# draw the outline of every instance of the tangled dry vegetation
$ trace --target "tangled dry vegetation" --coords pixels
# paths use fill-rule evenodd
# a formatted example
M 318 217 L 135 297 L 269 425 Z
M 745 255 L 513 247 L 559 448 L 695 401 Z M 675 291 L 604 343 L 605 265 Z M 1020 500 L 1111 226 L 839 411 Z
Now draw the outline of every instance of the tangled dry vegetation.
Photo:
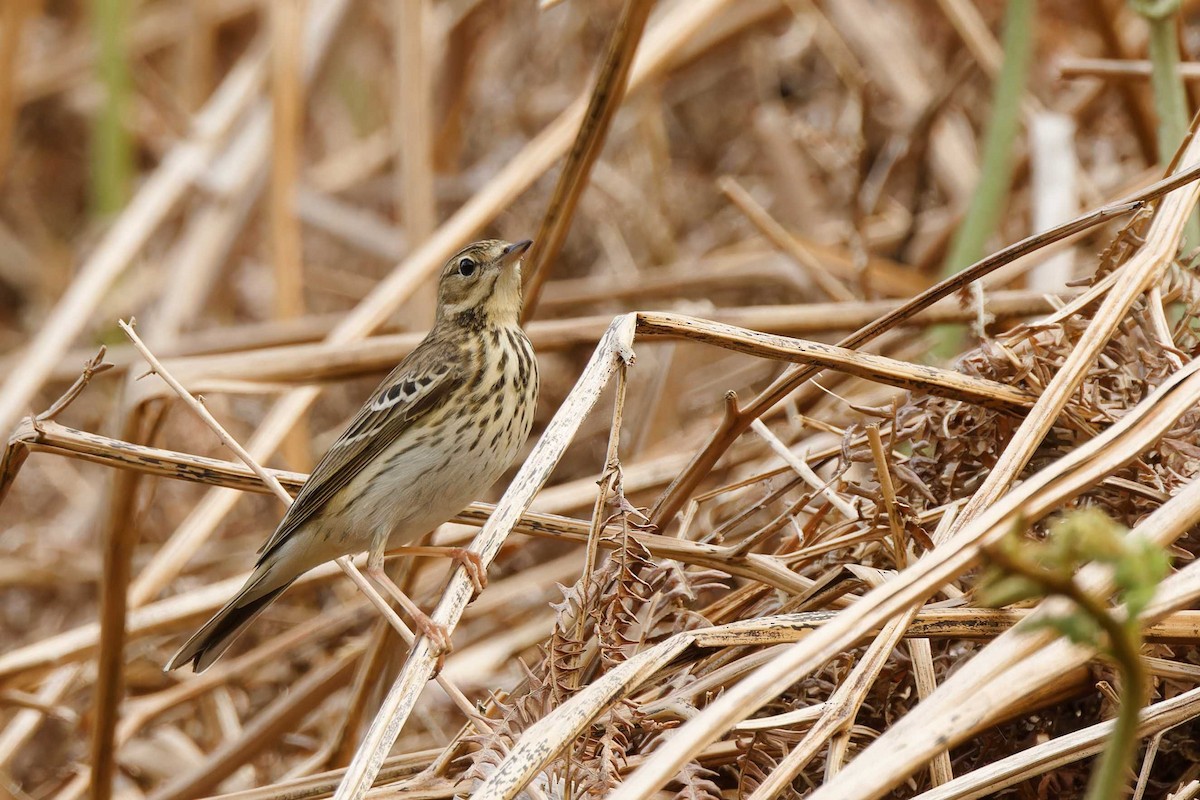
M 1152 688 L 1143 717 L 1137 796 L 1189 798 L 1200 789 L 1197 525 L 1200 515 L 1196 275 L 1176 260 L 1195 198 L 1200 143 L 1181 148 L 1172 185 L 1158 182 L 1143 29 L 1123 2 L 1042 2 L 1008 209 L 987 258 L 962 279 L 932 287 L 980 172 L 977 146 L 997 70 L 1000 3 L 957 0 L 562 0 L 375 0 L 151 2 L 136 5 L 114 51 L 78 2 L 7 1 L 0 9 L 0 333 L 5 346 L 0 428 L 13 432 L 0 469 L 0 791 L 24 798 L 127 798 L 474 797 L 1076 798 L 1107 735 L 1121 686 L 1108 659 L 1042 631 L 1013 631 L 1035 606 L 983 609 L 974 595 L 983 546 L 1014 530 L 1040 538 L 1053 514 L 1090 505 L 1170 551 L 1175 565 L 1142 619 Z M 475 547 L 490 564 L 490 586 L 471 604 L 468 578 L 437 560 L 394 561 L 396 579 L 454 630 L 455 649 L 433 683 L 434 654 L 405 645 L 332 564 L 299 580 L 219 664 L 200 676 L 160 671 L 181 639 L 230 596 L 281 513 L 260 482 L 147 367 L 115 325 L 130 314 L 165 368 L 292 491 L 373 382 L 417 342 L 430 316 L 430 275 L 450 252 L 479 233 L 539 238 L 529 330 L 543 367 L 542 403 L 522 466 L 434 538 Z M 121 83 L 108 72 L 114 55 L 131 76 L 116 126 L 133 157 L 94 147 Z M 945 367 L 929 367 L 930 325 L 954 323 L 966 352 Z M 114 218 L 95 217 L 87 195 L 103 179 L 132 192 Z M 608 137 L 594 167 L 569 153 L 590 98 L 589 130 Z M 1104 208 L 1053 236 L 998 249 L 1086 210 Z M 1078 581 L 1108 599 L 1108 574 L 1085 568 Z M 637 45 L 627 96 L 616 110 L 623 58 Z

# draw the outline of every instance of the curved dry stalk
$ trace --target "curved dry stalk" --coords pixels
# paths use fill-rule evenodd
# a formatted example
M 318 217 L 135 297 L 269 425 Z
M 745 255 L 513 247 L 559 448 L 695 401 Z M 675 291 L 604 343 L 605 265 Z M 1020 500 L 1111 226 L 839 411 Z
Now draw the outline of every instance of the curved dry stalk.
M 0 502 L 1 504 L 26 459 L 30 450 L 28 440 L 28 436 L 38 436 L 46 424 L 51 424 L 55 418 L 77 398 L 96 375 L 111 369 L 114 365 L 104 360 L 107 349 L 102 346 L 94 357 L 85 362 L 83 369 L 68 389 L 44 412 L 26 417 L 9 438 L 4 451 L 0 456 Z
M 1037 398 L 1029 394 L 998 382 L 972 377 L 956 371 L 915 364 L 827 344 L 767 334 L 679 314 L 641 311 L 638 315 L 638 333 L 644 336 L 674 336 L 757 356 L 802 363 L 817 369 L 830 369 L 898 387 L 958 399 L 988 407 L 1011 411 L 1031 407 Z

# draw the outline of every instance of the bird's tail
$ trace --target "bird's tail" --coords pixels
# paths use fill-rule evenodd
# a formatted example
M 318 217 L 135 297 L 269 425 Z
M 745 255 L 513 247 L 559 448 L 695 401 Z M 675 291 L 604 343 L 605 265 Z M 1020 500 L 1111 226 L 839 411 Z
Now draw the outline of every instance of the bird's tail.
M 265 570 L 252 576 L 234 598 L 223 607 L 176 652 L 164 667 L 164 671 L 171 671 L 191 661 L 195 673 L 202 672 L 218 659 L 252 621 L 292 583 L 291 579 L 280 586 L 264 590 L 263 583 L 267 582 L 270 571 Z

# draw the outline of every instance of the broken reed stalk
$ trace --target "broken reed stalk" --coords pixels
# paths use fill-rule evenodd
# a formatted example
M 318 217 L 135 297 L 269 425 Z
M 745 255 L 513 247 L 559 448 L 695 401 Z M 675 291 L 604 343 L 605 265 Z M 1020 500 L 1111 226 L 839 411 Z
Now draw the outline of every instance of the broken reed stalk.
M 636 315 L 638 334 L 648 337 L 668 335 L 708 344 L 755 356 L 799 362 L 818 369 L 827 368 L 902 388 L 921 391 L 1011 412 L 1030 407 L 1036 398 L 998 382 L 970 377 L 960 372 L 910 363 L 826 344 L 771 335 L 678 314 L 643 312 Z
M 903 525 L 897 505 L 897 499 L 888 456 L 877 424 L 867 425 L 868 439 L 892 538 L 893 561 L 901 570 L 911 562 Z M 908 644 L 919 699 L 923 701 L 937 689 L 937 679 L 929 639 L 913 638 Z M 933 785 L 938 786 L 954 778 L 948 750 L 941 750 L 930 763 L 930 778 Z M 866 675 L 869 680 L 851 681 L 859 686 L 856 699 L 859 705 L 865 697 L 866 687 L 873 684 L 882 668 L 882 663 Z M 876 645 L 894 641 L 894 637 L 879 637 L 874 642 L 867 652 L 872 654 Z M 939 524 L 950 525 L 954 518 L 947 514 Z M 911 624 L 901 625 L 901 630 L 906 632 L 911 629 Z M 767 779 L 782 771 L 782 764 Z
M 113 365 L 105 361 L 107 347 L 101 346 L 96 355 L 85 363 L 82 371 L 65 392 L 44 412 L 26 418 L 19 427 L 19 431 L 25 431 L 27 435 L 38 436 L 44 424 L 50 423 L 81 394 L 95 375 L 112 369 Z M 29 450 L 26 441 L 19 432 L 14 432 L 10 437 L 4 452 L 0 456 L 0 504 L 4 500 L 28 454 Z

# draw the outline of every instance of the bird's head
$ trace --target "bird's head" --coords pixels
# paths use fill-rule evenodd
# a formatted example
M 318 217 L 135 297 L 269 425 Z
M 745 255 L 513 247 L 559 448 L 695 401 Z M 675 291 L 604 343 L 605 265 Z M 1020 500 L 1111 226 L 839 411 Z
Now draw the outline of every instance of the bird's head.
M 452 257 L 442 269 L 438 291 L 438 321 L 481 326 L 518 324 L 522 307 L 522 284 L 520 264 L 523 256 L 532 244 L 529 239 L 514 244 L 499 240 L 482 240 L 466 246 Z

